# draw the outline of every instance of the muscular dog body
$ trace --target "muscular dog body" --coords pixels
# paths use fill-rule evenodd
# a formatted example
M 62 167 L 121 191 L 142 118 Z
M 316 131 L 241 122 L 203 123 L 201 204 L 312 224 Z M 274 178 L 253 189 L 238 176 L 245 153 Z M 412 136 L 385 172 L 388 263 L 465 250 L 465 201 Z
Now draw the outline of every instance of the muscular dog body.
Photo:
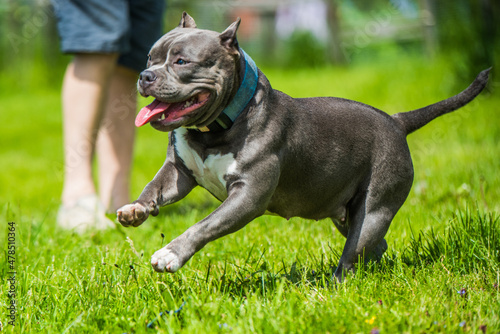
M 184 265 L 194 254 L 209 242 L 240 229 L 255 218 L 268 212 L 287 218 L 300 217 L 311 219 L 331 218 L 340 233 L 347 238 L 335 275 L 342 282 L 345 271 L 353 269 L 359 257 L 378 258 L 388 249 L 384 237 L 394 216 L 406 199 L 413 181 L 413 169 L 406 136 L 438 116 L 461 107 L 478 95 L 487 83 L 488 71 L 482 72 L 469 88 L 456 96 L 424 108 L 391 116 L 373 107 L 354 101 L 332 97 L 296 99 L 273 89 L 265 76 L 239 47 L 236 38 L 239 19 L 221 34 L 197 28 L 193 19 L 184 12 L 180 26 L 165 35 L 152 47 L 147 70 L 142 73 L 137 87 L 143 96 L 153 95 L 157 100 L 140 112 L 136 120 L 138 126 L 149 123 L 158 130 L 170 132 L 166 162 L 136 201 L 119 209 L 117 218 L 123 226 L 140 226 L 151 214 L 156 215 L 160 207 L 180 200 L 199 184 L 223 202 L 216 210 L 153 255 L 151 260 L 154 270 L 174 272 Z

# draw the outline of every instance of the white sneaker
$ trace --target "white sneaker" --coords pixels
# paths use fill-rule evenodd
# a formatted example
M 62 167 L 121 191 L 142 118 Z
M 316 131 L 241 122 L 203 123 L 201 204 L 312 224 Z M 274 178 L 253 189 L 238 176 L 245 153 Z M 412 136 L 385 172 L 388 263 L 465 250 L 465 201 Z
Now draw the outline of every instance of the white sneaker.
M 102 230 L 116 227 L 115 223 L 106 217 L 105 213 L 106 211 L 103 205 L 95 194 L 81 197 L 74 206 L 68 207 L 61 205 L 58 212 L 57 219 L 57 224 L 65 229 L 71 229 L 78 233 L 82 233 L 87 230 Z

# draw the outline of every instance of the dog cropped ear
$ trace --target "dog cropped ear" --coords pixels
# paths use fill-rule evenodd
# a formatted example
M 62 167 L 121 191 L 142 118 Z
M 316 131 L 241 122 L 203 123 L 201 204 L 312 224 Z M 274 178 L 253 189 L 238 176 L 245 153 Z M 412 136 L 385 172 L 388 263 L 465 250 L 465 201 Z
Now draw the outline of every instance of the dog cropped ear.
M 223 32 L 220 35 L 221 44 L 225 47 L 229 49 L 234 49 L 238 50 L 238 48 L 239 48 L 237 39 L 236 34 L 237 31 L 241 21 L 242 20 L 238 17 L 236 21 L 234 22 Z
M 195 21 L 191 16 L 184 11 L 180 22 L 178 26 L 180 28 L 197 28 Z

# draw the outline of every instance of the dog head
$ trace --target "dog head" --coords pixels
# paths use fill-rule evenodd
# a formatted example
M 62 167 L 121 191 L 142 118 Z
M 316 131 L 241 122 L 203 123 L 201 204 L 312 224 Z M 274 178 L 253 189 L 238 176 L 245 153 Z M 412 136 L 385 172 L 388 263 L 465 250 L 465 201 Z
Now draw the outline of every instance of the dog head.
M 240 81 L 240 54 L 236 34 L 240 22 L 239 18 L 222 33 L 197 28 L 194 19 L 184 12 L 179 25 L 159 39 L 153 46 L 148 56 L 147 69 L 141 73 L 138 82 L 138 91 L 143 96 L 155 96 L 154 102 L 141 110 L 136 119 L 136 125 L 141 126 L 149 122 L 156 129 L 162 131 L 170 131 L 180 127 L 203 127 L 213 122 L 228 103 L 238 88 Z

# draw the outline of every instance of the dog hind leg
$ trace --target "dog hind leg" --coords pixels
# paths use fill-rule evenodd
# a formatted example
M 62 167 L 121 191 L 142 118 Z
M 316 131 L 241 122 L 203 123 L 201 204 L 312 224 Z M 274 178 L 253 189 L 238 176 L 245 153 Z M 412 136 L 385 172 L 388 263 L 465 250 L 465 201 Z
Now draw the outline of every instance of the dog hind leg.
M 380 260 L 387 249 L 387 243 L 384 238 L 395 215 L 404 202 L 409 192 L 412 178 L 407 181 L 397 184 L 393 184 L 382 189 L 372 190 L 375 186 L 370 186 L 369 189 L 359 193 L 349 204 L 348 211 L 348 220 L 347 224 L 339 226 L 335 224 L 341 233 L 346 236 L 346 242 L 334 276 L 340 282 L 342 282 L 347 272 L 355 270 L 355 265 L 361 257 L 364 261 L 375 260 Z
M 343 281 L 348 271 L 355 271 L 355 265 L 361 256 L 362 259 L 380 258 L 385 250 L 387 244 L 384 238 L 394 215 L 388 210 L 384 208 L 374 211 L 366 211 L 366 201 L 364 200 L 355 204 L 349 211 L 349 225 L 346 242 L 336 270 L 334 276 L 339 282 Z

